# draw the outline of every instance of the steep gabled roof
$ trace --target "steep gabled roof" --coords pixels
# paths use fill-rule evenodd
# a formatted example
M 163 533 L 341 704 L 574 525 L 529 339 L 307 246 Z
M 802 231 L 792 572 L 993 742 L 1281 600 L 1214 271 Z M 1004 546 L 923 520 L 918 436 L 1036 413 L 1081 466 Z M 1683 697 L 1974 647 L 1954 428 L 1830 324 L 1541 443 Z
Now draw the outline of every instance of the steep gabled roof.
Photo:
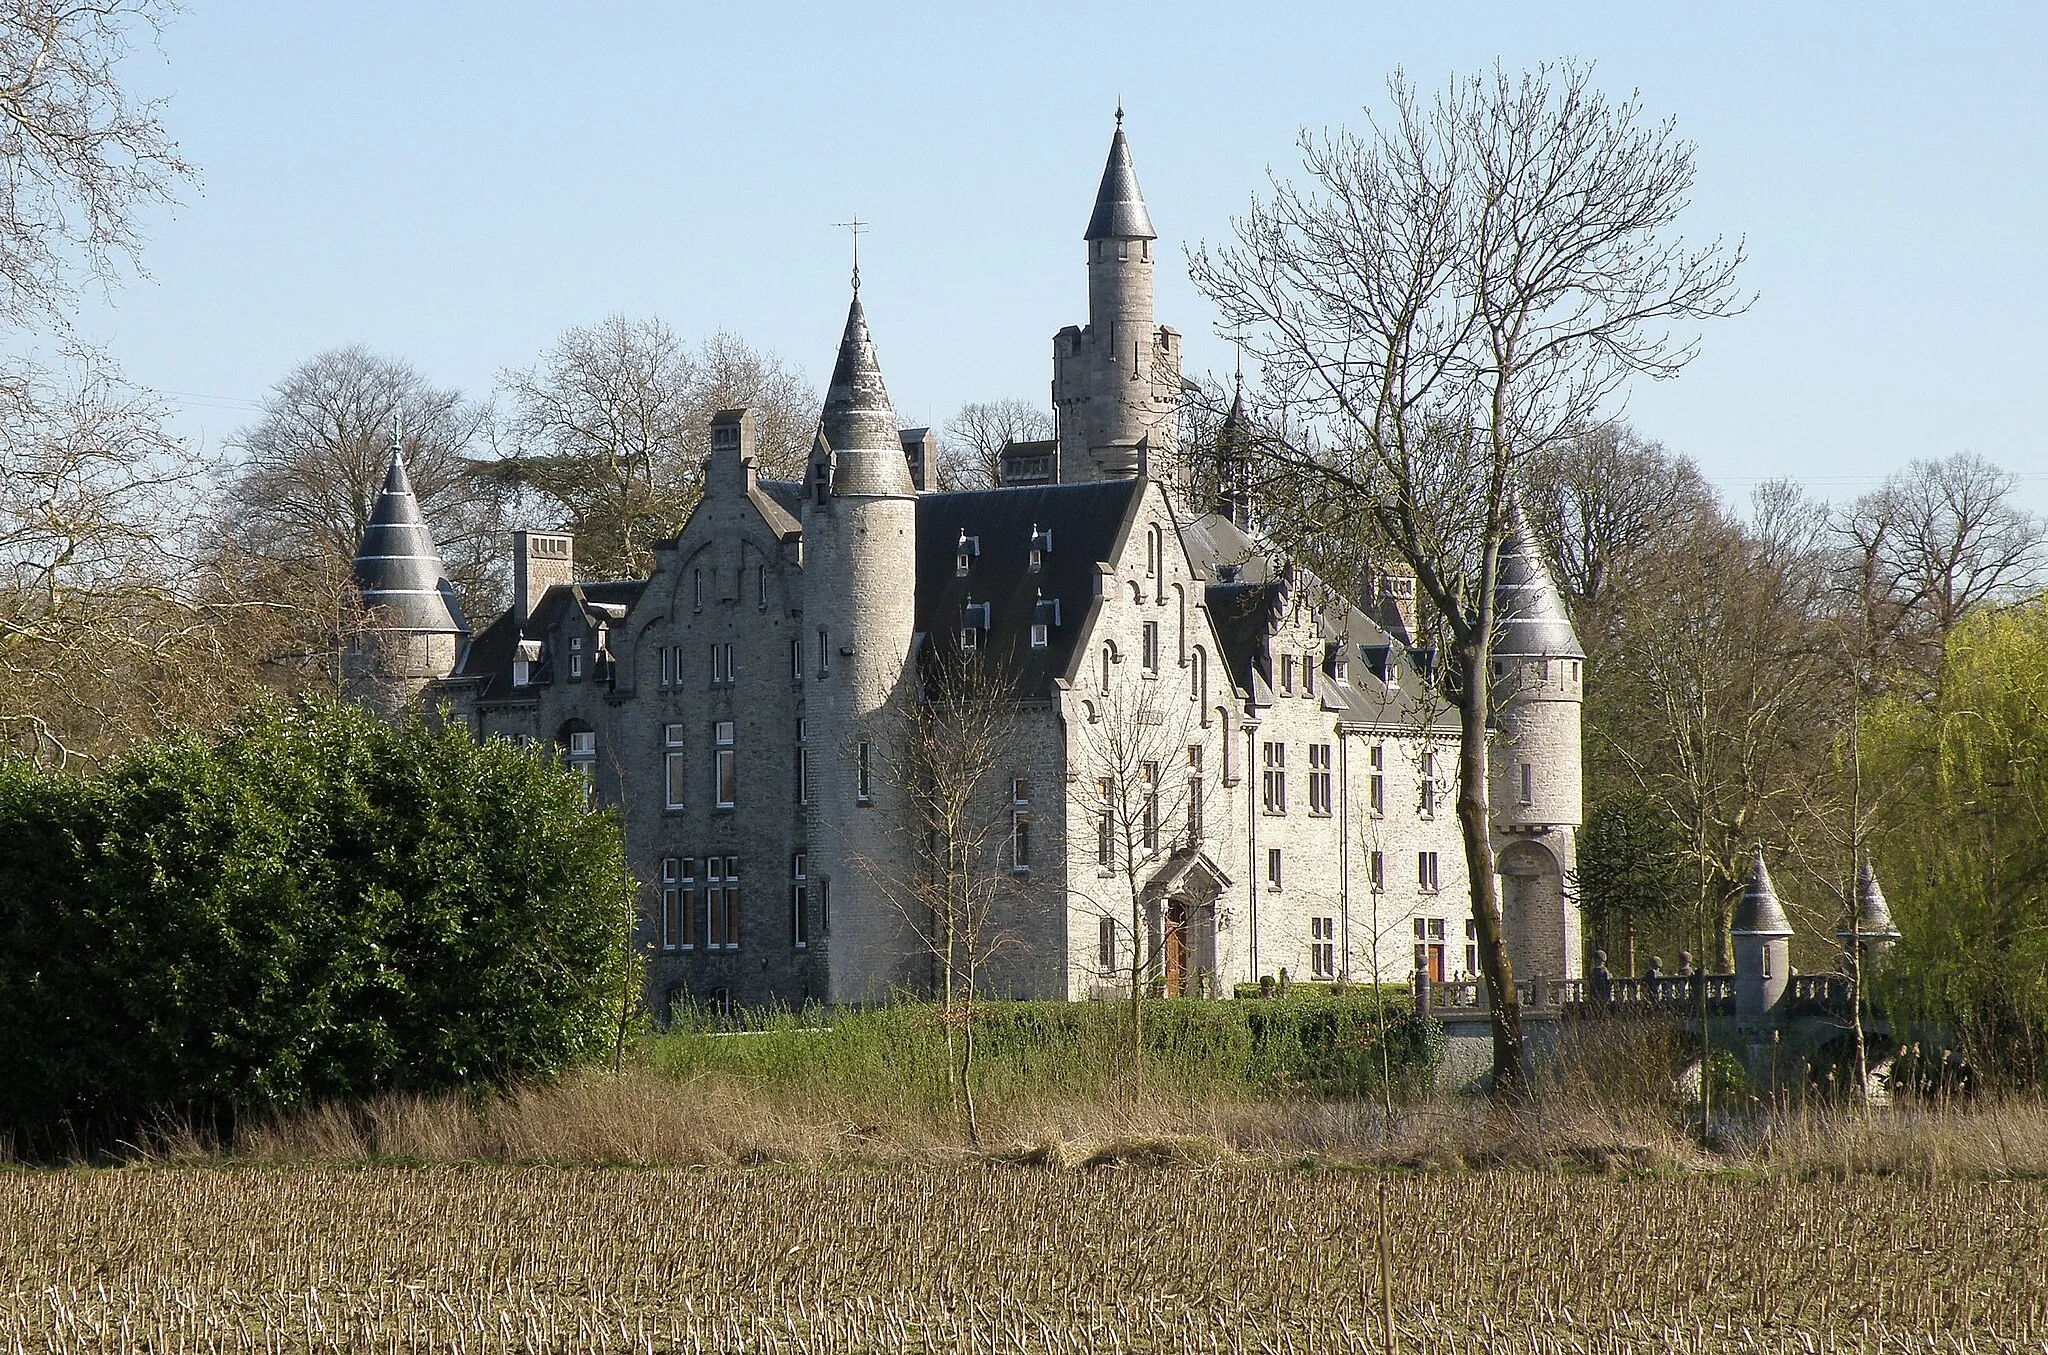
M 385 479 L 351 566 L 355 584 L 376 629 L 428 633 L 468 635 L 468 626 L 413 492 L 399 446 L 392 446 Z
M 926 493 L 917 500 L 916 628 L 927 637 L 921 653 L 926 663 L 957 659 L 968 605 L 987 606 L 987 627 L 982 639 L 984 659 L 1001 665 L 1017 697 L 1045 697 L 1073 668 L 1077 643 L 1097 602 L 1098 563 L 1112 561 L 1135 504 L 1141 480 L 1113 480 L 1086 484 L 1050 485 L 955 493 Z M 956 566 L 962 535 L 976 543 L 966 578 L 957 577 Z M 1030 626 L 1041 617 L 1048 626 L 1048 646 L 1042 650 L 1030 649 Z M 1029 571 L 1033 534 L 1048 533 L 1038 574 Z
M 512 611 L 504 612 L 471 642 L 454 679 L 476 681 L 479 699 L 498 699 L 518 694 L 512 683 L 513 664 L 520 639 L 544 639 L 573 609 L 582 611 L 586 623 L 615 622 L 614 609 L 629 612 L 649 584 L 646 579 L 558 585 L 549 587 L 534 606 L 523 627 L 516 624 Z M 551 654 L 531 676 L 534 683 L 545 683 L 553 677 Z

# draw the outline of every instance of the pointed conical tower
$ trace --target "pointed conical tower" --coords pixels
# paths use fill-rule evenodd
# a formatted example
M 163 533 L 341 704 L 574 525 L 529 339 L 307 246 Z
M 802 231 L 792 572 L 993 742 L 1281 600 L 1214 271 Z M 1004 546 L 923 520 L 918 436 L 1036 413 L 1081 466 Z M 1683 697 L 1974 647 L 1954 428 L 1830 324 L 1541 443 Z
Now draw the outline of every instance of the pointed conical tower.
M 1730 929 L 1734 955 L 1737 1016 L 1744 1019 L 1757 1019 L 1773 1014 L 1782 1000 L 1790 979 L 1789 944 L 1792 930 L 1769 875 L 1761 846 L 1755 852 L 1752 877 L 1733 915 Z
M 901 715 L 910 696 L 909 657 L 915 626 L 916 492 L 866 320 L 856 270 L 853 295 L 807 471 L 803 570 L 808 632 L 817 649 L 804 706 L 817 768 L 807 828 L 814 870 L 820 872 L 833 925 L 829 957 L 830 1002 L 841 1005 L 881 1000 L 909 977 L 904 966 L 920 947 L 907 919 L 885 894 L 877 856 L 892 849 L 909 811 L 900 788 L 892 784 L 886 751 L 902 738 Z
M 1140 192 L 1119 108 L 1108 158 L 1085 235 L 1089 284 L 1089 323 L 1084 327 L 1068 326 L 1055 336 L 1054 402 L 1057 415 L 1061 482 L 1082 482 L 1136 475 L 1144 465 L 1170 467 L 1177 452 L 1180 387 L 1180 335 L 1155 323 L 1153 277 L 1157 236 Z
M 1253 443 L 1248 417 L 1245 412 L 1240 379 L 1235 388 L 1232 403 L 1216 436 L 1216 496 L 1213 511 L 1245 532 L 1251 528 L 1251 487 Z
M 1859 869 L 1856 927 L 1854 936 L 1846 926 L 1838 931 L 1837 937 L 1846 956 L 1852 944 L 1860 944 L 1865 977 L 1883 966 L 1900 935 L 1893 921 L 1888 904 L 1870 863 L 1866 860 Z
M 363 629 L 347 647 L 343 668 L 346 691 L 384 714 L 400 710 L 430 683 L 453 672 L 470 635 L 460 604 L 426 525 L 406 470 L 400 437 L 394 429 L 385 479 L 352 563 L 353 581 L 364 610 Z
M 1562 885 L 1576 866 L 1576 831 L 1582 822 L 1581 716 L 1584 656 L 1561 597 L 1518 502 L 1511 501 L 1497 577 L 1494 659 L 1498 734 L 1490 755 L 1490 798 L 1497 858 L 1504 885 L 1504 922 L 1513 963 L 1548 977 L 1578 978 L 1582 962 L 1580 916 Z

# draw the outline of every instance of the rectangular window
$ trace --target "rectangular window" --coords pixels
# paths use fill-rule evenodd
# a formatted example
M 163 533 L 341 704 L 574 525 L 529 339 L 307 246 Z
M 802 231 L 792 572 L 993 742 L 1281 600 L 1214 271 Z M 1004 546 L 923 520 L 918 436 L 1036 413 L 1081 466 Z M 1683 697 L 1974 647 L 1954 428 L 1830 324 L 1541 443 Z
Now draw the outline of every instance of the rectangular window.
M 962 627 L 960 634 L 960 648 L 965 652 L 977 651 L 979 644 L 979 629 L 971 624 Z
M 1190 776 L 1187 785 L 1187 837 L 1190 844 L 1196 844 L 1202 840 L 1203 824 L 1203 786 L 1198 776 Z
M 1155 621 L 1147 621 L 1143 623 L 1142 636 L 1142 656 L 1143 666 L 1146 672 L 1156 675 L 1160 665 L 1160 630 L 1159 623 Z
M 790 644 L 790 678 L 793 683 L 801 683 L 804 677 L 804 665 L 803 642 L 801 636 L 791 638 Z
M 1520 765 L 1520 802 L 1524 807 L 1533 804 L 1534 779 L 1534 769 L 1532 764 L 1525 762 Z
M 1317 666 L 1312 655 L 1305 653 L 1302 657 L 1302 667 L 1301 671 L 1303 694 L 1312 697 L 1315 693 L 1315 675 Z
M 807 949 L 809 937 L 809 889 L 807 869 L 807 857 L 805 853 L 795 853 L 792 858 L 791 925 L 793 949 Z
M 1334 979 L 1336 972 L 1335 947 L 1336 923 L 1334 918 L 1319 917 L 1311 919 L 1312 944 L 1311 949 L 1312 971 L 1315 979 L 1326 980 Z
M 1012 784 L 1012 800 L 1014 805 L 1029 805 L 1031 797 L 1031 781 L 1027 778 L 1014 778 Z
M 1030 628 L 1030 647 L 1035 650 L 1042 650 L 1048 648 L 1049 638 L 1047 623 L 1033 622 Z
M 1096 816 L 1097 836 L 1097 862 L 1099 867 L 1107 869 L 1113 866 L 1113 846 L 1114 842 L 1111 815 L 1109 809 L 1101 809 Z
M 1328 744 L 1312 744 L 1309 749 L 1310 770 L 1309 777 L 1309 810 L 1312 815 L 1328 816 L 1332 813 L 1333 791 L 1332 758 L 1332 746 Z
M 1422 753 L 1418 811 L 1421 817 L 1426 819 L 1435 817 L 1437 803 L 1437 789 L 1435 777 L 1436 765 L 1436 753 L 1432 750 L 1426 750 Z
M 1368 871 L 1370 888 L 1374 892 L 1385 892 L 1385 876 L 1384 853 L 1379 850 L 1374 850 L 1369 854 Z
M 708 858 L 706 868 L 707 949 L 736 949 L 739 944 L 739 917 L 740 895 L 738 876 L 740 863 L 738 856 Z
M 1117 948 L 1116 923 L 1113 918 L 1105 916 L 1098 920 L 1098 968 L 1104 971 L 1114 971 L 1117 966 Z
M 795 753 L 795 786 L 797 803 L 806 806 L 809 802 L 809 757 L 807 748 L 799 747 Z
M 1276 847 L 1267 849 L 1266 875 L 1269 887 L 1276 890 L 1283 887 L 1283 863 L 1282 850 Z
M 1384 745 L 1374 744 L 1369 751 L 1371 773 L 1369 779 L 1369 807 L 1372 817 L 1384 816 L 1385 805 Z
M 1281 656 L 1280 673 L 1280 689 L 1283 694 L 1292 694 L 1294 687 L 1294 657 L 1290 654 Z
M 857 746 L 857 802 L 864 804 L 871 802 L 873 783 L 872 777 L 873 767 L 872 743 L 862 741 Z
M 822 679 L 829 675 L 829 661 L 828 632 L 826 628 L 821 627 L 818 631 L 818 676 Z
M 1418 851 L 1418 884 L 1421 890 L 1428 893 L 1438 892 L 1438 853 L 1434 851 Z
M 726 809 L 734 807 L 736 800 L 736 767 L 735 724 L 729 720 L 714 723 L 714 786 L 716 807 Z
M 674 950 L 692 950 L 696 943 L 696 925 L 695 858 L 665 858 L 663 864 L 663 914 L 664 948 Z
M 710 645 L 711 661 L 711 686 L 732 686 L 735 681 L 735 644 L 727 641 Z
M 1263 771 L 1262 776 L 1263 807 L 1266 813 L 1284 814 L 1286 810 L 1285 744 L 1278 742 L 1265 742 L 1262 746 Z
M 675 651 L 671 647 L 663 646 L 658 649 L 660 672 L 659 685 L 665 689 L 673 684 Z
M 685 725 L 672 723 L 664 725 L 664 774 L 665 806 L 670 809 L 684 808 L 687 774 L 686 755 L 683 751 Z
M 1158 851 L 1159 825 L 1159 764 L 1155 762 L 1145 762 L 1140 770 L 1143 792 L 1142 845 L 1147 852 Z
M 1031 863 L 1031 820 L 1028 811 L 1018 810 L 1012 814 L 1012 847 L 1013 869 L 1020 872 L 1028 871 Z

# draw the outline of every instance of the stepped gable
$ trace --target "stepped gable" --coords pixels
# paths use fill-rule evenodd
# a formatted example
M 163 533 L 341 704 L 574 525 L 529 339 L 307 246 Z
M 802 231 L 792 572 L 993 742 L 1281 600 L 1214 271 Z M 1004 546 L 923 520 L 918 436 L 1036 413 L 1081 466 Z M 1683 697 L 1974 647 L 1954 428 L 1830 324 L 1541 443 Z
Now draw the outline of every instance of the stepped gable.
M 1129 148 L 1122 126 L 1123 113 L 1118 109 L 1116 128 L 1095 203 L 1084 238 L 1089 241 L 1112 238 L 1157 239 L 1137 182 Z
M 857 280 L 822 412 L 821 434 L 834 455 L 833 494 L 860 497 L 910 497 L 916 493 L 859 295 Z
M 1567 609 L 1517 499 L 1510 500 L 1507 529 L 1500 551 L 1497 580 L 1497 621 L 1494 653 L 1502 657 L 1585 658 L 1584 652 L 1569 619 Z
M 1100 600 L 1095 596 L 1099 563 L 1113 560 L 1139 498 L 1137 479 L 1080 484 L 1035 486 L 952 493 L 925 493 L 917 500 L 916 629 L 924 638 L 919 650 L 921 665 L 959 658 L 968 604 L 988 605 L 988 628 L 981 640 L 985 657 L 1001 665 L 1017 698 L 1050 696 L 1055 679 L 1071 678 L 1077 663 L 1077 644 Z M 962 534 L 976 542 L 967 577 L 958 577 L 957 561 Z M 1038 574 L 1029 570 L 1033 533 L 1049 533 Z M 1040 651 L 1030 648 L 1030 628 L 1036 618 L 1048 624 L 1048 646 Z
M 1758 935 L 1792 935 L 1792 929 L 1776 893 L 1765 863 L 1763 852 L 1760 846 L 1755 853 L 1752 877 L 1732 917 L 1731 933 Z
M 372 627 L 378 630 L 468 636 L 469 628 L 411 487 L 401 449 L 394 439 L 384 481 L 352 564 L 353 579 L 365 606 L 373 612 Z

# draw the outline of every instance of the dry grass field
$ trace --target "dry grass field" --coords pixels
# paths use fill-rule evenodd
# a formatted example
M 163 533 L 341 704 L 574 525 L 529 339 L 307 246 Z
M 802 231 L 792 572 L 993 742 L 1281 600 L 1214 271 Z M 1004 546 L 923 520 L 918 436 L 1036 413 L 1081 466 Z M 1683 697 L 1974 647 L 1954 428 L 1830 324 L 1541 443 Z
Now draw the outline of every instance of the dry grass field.
M 119 1351 L 1329 1351 L 1381 1349 L 1375 1225 L 1382 1183 L 1392 1226 L 1393 1310 L 1403 1351 L 2040 1351 L 2048 1340 L 2048 1184 L 1935 1176 L 1619 1175 L 1518 1170 L 1384 1173 L 1186 1160 L 1164 1148 L 1080 1171 L 1043 1162 L 611 1169 L 538 1166 L 202 1166 L 12 1174 L 0 1179 L 0 1350 Z

